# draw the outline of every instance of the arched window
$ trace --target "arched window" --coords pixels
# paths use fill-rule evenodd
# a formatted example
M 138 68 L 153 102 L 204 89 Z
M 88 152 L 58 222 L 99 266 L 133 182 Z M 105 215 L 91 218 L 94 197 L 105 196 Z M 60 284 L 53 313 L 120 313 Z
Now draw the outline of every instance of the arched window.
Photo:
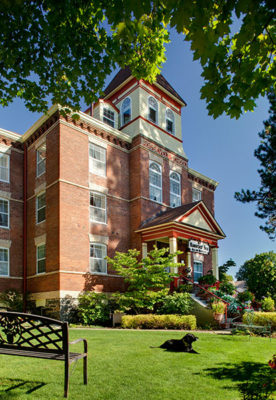
M 128 96 L 127 98 L 125 98 L 122 104 L 121 109 L 121 124 L 122 126 L 129 122 L 131 119 L 131 100 Z
M 150 162 L 149 171 L 149 185 L 150 199 L 157 202 L 161 203 L 162 201 L 162 173 L 161 166 L 155 162 Z
M 155 98 L 151 96 L 148 99 L 148 119 L 152 122 L 156 124 L 158 124 L 158 104 Z
M 167 132 L 168 132 L 174 135 L 175 133 L 175 132 L 174 114 L 171 109 L 167 109 L 166 112 L 166 128 Z
M 179 174 L 175 172 L 171 172 L 170 177 L 170 206 L 173 207 L 177 207 L 181 205 L 181 189 L 180 176 Z

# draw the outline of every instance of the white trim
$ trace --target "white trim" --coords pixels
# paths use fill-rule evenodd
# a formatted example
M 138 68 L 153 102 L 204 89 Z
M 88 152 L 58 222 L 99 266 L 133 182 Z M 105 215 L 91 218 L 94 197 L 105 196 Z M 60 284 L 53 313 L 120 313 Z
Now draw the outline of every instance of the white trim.
M 19 140 L 22 136 L 23 135 L 10 131 L 0 128 L 0 135 L 2 135 L 15 140 Z
M 192 202 L 201 201 L 202 199 L 202 188 L 201 190 L 194 187 L 192 187 Z
M 106 100 L 110 97 L 115 93 L 127 83 L 134 78 L 133 77 L 132 75 L 130 76 L 125 80 L 111 92 L 106 96 L 103 98 Z
M 36 274 L 39 275 L 44 275 L 46 271 L 46 247 L 46 243 L 44 243 L 42 242 L 37 245 L 36 246 Z M 45 262 L 45 270 L 41 272 L 38 272 L 38 262 L 42 260 L 44 260 Z M 44 246 L 45 248 L 45 252 L 44 257 L 39 259 L 38 256 L 38 251 L 39 247 L 41 247 Z
M 150 191 L 151 187 L 154 189 L 160 190 L 161 194 L 161 198 L 160 201 L 155 200 L 150 198 L 150 200 L 155 202 L 159 204 L 161 204 L 163 201 L 163 191 L 162 178 L 163 180 L 162 173 L 162 165 L 158 164 L 157 162 L 149 160 L 149 198 L 150 196 Z M 160 175 L 160 179 L 161 185 L 159 186 L 157 186 L 150 182 L 150 177 L 151 165 L 153 164 L 157 165 L 160 169 L 160 172 L 154 171 L 152 172 Z
M 147 119 L 151 122 L 159 126 L 159 103 L 157 99 L 154 96 L 150 95 L 149 94 L 147 103 L 148 107 Z M 152 97 L 156 103 L 156 107 L 158 108 L 154 109 L 152 106 L 151 108 L 156 111 L 156 121 L 153 121 L 150 117 L 150 106 L 149 102 Z
M 45 221 L 46 219 L 46 191 L 42 192 L 40 192 L 36 197 L 36 224 L 39 224 Z M 41 197 L 44 193 L 45 195 L 45 206 L 38 209 L 38 197 Z M 38 221 L 38 211 L 44 208 L 45 208 L 45 219 L 40 221 Z
M 149 153 L 149 157 L 150 161 L 153 161 L 161 165 L 162 167 L 164 160 L 161 156 L 160 156 L 155 153 L 151 152 L 153 151 L 148 151 Z
M 107 236 L 98 235 L 92 234 L 90 232 L 89 237 L 89 241 L 94 243 L 105 244 L 107 246 L 109 241 L 109 237 Z
M 11 200 L 11 192 L 0 190 L 0 197 L 6 199 Z
M 0 143 L 0 152 L 4 153 L 5 154 L 10 155 L 11 153 L 12 146 L 5 145 L 2 143 Z
M 175 123 L 175 117 L 174 113 L 172 109 L 168 107 L 166 107 L 165 114 L 165 125 L 166 123 L 165 129 L 168 133 L 174 136 L 176 136 Z M 167 120 L 171 122 L 172 122 L 172 131 L 171 133 L 168 129 L 167 131 Z M 170 111 L 173 115 L 173 119 L 172 119 L 167 116 L 167 112 Z
M 35 196 L 37 196 L 41 193 L 46 191 L 46 182 L 43 182 L 42 184 L 37 187 L 36 186 L 34 193 L 35 191 Z
M 170 206 L 173 207 L 171 203 L 171 196 L 173 196 L 179 200 L 179 203 L 176 207 L 181 205 L 181 191 L 182 193 L 181 186 L 181 176 L 178 172 L 174 171 L 170 171 L 169 175 L 170 187 Z M 171 181 L 178 184 L 179 186 L 179 194 L 174 193 L 171 189 L 172 189 L 172 183 Z M 177 180 L 171 177 L 173 175 L 171 174 L 176 174 L 178 176 L 179 180 Z
M 62 108 L 62 107 L 56 104 L 55 104 L 43 115 L 23 134 L 20 139 L 21 142 L 25 142 L 42 124 L 58 110 L 61 110 Z
M 6 180 L 0 178 L 0 182 L 10 183 L 10 155 L 5 152 L 0 151 L 0 153 L 7 157 L 8 159 L 8 164 L 7 168 L 8 174 L 8 179 Z
M 7 261 L 3 261 L 6 262 L 7 262 L 8 266 L 8 269 L 7 274 L 4 275 L 0 274 L 0 277 L 10 277 L 10 256 L 9 252 L 10 252 L 8 247 L 2 246 L 4 247 L 0 247 L 0 249 L 7 250 L 7 259 L 8 257 Z
M 92 143 L 94 142 L 89 142 L 89 172 L 95 175 L 107 178 L 107 161 L 106 163 L 107 158 L 106 156 L 107 151 L 105 147 Z M 97 159 L 91 156 L 90 153 L 91 146 L 93 146 L 99 148 L 104 151 L 104 161 L 100 160 Z M 99 162 L 103 167 L 102 171 L 99 169 L 93 169 L 93 164 L 97 163 L 95 162 Z
M 105 194 L 99 192 L 91 191 L 90 194 L 89 202 L 90 206 L 89 211 L 90 209 L 90 222 L 92 222 L 98 224 L 107 224 L 107 199 Z M 91 199 L 91 195 L 95 195 L 93 194 L 100 196 L 104 198 L 104 208 L 93 206 L 90 203 Z M 94 219 L 93 218 L 91 215 L 91 209 L 98 209 L 104 211 L 104 221 L 98 221 Z
M 36 147 L 36 178 L 40 177 L 41 176 L 46 173 L 46 141 L 38 147 Z M 42 160 L 38 161 L 38 156 L 41 152 L 41 150 L 40 149 L 44 146 L 45 148 L 45 156 Z M 44 168 L 42 172 L 40 173 L 38 173 L 39 165 L 43 164 Z
M 34 238 L 35 246 L 39 246 L 41 244 L 46 244 L 46 232 L 45 234 L 38 236 Z
M 91 274 L 96 275 L 108 275 L 107 270 L 107 262 L 105 258 L 107 254 L 107 245 L 102 243 L 98 243 L 90 242 L 90 246 L 89 251 L 90 249 L 89 260 L 89 270 Z M 92 257 L 91 256 L 91 245 L 102 246 L 104 249 L 104 253 L 102 258 Z M 95 259 L 97 260 L 101 260 L 104 262 L 103 266 L 105 267 L 105 271 L 104 272 L 98 271 L 92 271 L 91 268 L 91 261 Z
M 121 127 L 128 123 L 132 120 L 132 100 L 130 96 L 125 97 L 122 101 L 122 103 L 120 109 L 120 117 Z M 123 121 L 123 110 L 122 110 L 124 103 L 128 98 L 130 101 L 130 120 L 126 122 Z
M 106 150 L 107 148 L 107 141 L 106 143 L 103 139 L 101 140 L 98 138 L 93 136 L 89 136 L 89 142 L 101 147 L 105 148 Z
M 89 182 L 89 190 L 94 191 L 98 191 L 96 192 L 107 194 L 108 192 L 108 188 L 103 186 L 101 186 L 91 182 Z
M 9 248 L 11 247 L 12 241 L 10 240 L 0 239 L 0 248 Z

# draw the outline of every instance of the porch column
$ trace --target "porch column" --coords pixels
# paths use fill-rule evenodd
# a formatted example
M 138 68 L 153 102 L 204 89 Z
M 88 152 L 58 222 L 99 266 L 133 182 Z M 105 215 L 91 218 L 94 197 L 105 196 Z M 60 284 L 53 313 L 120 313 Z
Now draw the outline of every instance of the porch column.
M 188 273 L 188 277 L 192 277 L 192 271 L 193 273 L 192 269 L 191 254 L 191 252 L 188 252 L 186 253 L 187 255 L 186 261 L 187 263 L 186 267 L 190 269 L 190 272 Z
M 173 237 L 170 237 L 169 240 L 169 245 L 170 253 L 175 253 L 177 250 L 177 238 Z M 178 271 L 178 267 L 175 267 L 171 269 L 171 273 L 177 273 Z M 177 257 L 176 255 L 173 260 L 173 262 L 177 263 L 178 262 Z
M 212 268 L 213 274 L 217 280 L 219 279 L 218 262 L 218 248 L 214 247 L 212 249 Z
M 142 257 L 143 259 L 147 257 L 147 243 L 143 242 L 145 243 L 142 243 Z

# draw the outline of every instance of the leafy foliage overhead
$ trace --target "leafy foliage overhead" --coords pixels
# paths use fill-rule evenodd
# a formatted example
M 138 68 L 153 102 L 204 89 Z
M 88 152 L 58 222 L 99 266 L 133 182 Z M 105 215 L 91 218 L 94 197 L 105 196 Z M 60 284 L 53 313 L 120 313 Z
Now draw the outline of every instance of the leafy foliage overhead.
M 272 251 L 270 252 L 258 254 L 253 258 L 247 261 L 242 265 L 237 274 L 236 277 L 239 280 L 245 280 L 249 290 L 254 293 L 257 300 L 261 300 L 263 296 L 264 297 L 270 296 L 276 300 L 276 254 Z
M 201 0 L 193 1 L 171 0 L 96 0 L 92 1 L 60 0 L 2 0 L 0 6 L 0 100 L 2 105 L 7 105 L 16 97 L 24 98 L 27 108 L 33 111 L 46 111 L 48 97 L 55 103 L 70 107 L 75 110 L 79 109 L 81 97 L 89 104 L 100 95 L 106 78 L 116 66 L 129 66 L 134 76 L 151 81 L 155 78 L 165 60 L 165 44 L 169 39 L 169 28 L 175 28 L 191 46 L 195 60 L 199 60 L 203 68 L 204 85 L 201 90 L 201 97 L 206 100 L 209 114 L 216 118 L 225 111 L 230 117 L 238 118 L 243 111 L 252 110 L 259 95 L 266 95 L 275 81 L 275 15 L 274 2 L 270 0 L 259 1 L 251 0 Z
M 261 181 L 261 186 L 259 190 L 246 190 L 242 189 L 241 192 L 235 192 L 235 199 L 244 203 L 255 202 L 258 210 L 255 214 L 258 217 L 266 220 L 265 225 L 260 227 L 260 229 L 266 232 L 270 239 L 274 240 L 276 237 L 276 98 L 275 93 L 270 93 L 268 97 L 270 102 L 270 118 L 264 122 L 264 130 L 258 134 L 261 139 L 261 143 L 255 151 L 255 157 L 261 162 L 261 167 L 258 171 Z

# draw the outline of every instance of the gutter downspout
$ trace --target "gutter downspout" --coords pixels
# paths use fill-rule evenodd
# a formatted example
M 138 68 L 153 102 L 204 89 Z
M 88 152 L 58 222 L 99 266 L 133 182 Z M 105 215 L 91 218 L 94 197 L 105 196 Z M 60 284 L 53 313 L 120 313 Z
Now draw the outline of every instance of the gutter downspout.
M 23 183 L 23 198 L 24 202 L 23 211 L 23 310 L 24 314 L 26 312 L 27 304 L 27 147 L 25 143 L 24 148 L 24 152 Z

